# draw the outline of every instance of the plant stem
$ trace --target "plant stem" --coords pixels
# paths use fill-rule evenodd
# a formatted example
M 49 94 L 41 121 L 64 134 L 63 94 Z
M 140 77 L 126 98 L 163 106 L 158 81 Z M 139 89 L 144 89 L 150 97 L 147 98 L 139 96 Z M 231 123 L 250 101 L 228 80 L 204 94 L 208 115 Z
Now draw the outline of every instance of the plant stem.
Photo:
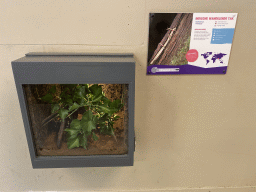
M 67 118 L 72 115 L 75 111 L 77 111 L 80 107 L 76 109 L 72 112 L 65 118 Z
M 38 97 L 39 98 L 40 98 L 37 87 L 36 85 L 36 90 Z
M 59 114 L 57 115 L 56 116 L 52 118 L 48 121 L 42 124 L 42 128 L 44 126 L 54 119 L 54 118 L 59 116 Z
M 116 142 L 117 142 L 117 140 L 115 134 L 114 133 L 112 134 Z

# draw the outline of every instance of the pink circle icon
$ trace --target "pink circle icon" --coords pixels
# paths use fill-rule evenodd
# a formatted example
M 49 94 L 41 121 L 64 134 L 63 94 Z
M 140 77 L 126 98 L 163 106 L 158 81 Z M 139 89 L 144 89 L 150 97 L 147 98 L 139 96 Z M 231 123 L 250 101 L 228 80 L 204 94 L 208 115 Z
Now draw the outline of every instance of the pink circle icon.
M 195 49 L 190 49 L 186 54 L 186 58 L 188 62 L 195 62 L 198 58 L 198 51 Z

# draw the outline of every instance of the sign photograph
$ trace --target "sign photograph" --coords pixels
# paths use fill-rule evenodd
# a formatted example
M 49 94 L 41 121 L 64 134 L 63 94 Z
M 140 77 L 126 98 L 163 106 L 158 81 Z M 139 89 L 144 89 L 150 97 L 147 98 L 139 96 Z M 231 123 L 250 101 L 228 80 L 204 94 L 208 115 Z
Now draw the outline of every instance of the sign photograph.
M 158 75 L 181 74 L 226 74 L 235 28 L 237 16 L 237 13 L 150 13 L 149 18 L 149 31 L 148 50 L 147 71 L 147 75 Z

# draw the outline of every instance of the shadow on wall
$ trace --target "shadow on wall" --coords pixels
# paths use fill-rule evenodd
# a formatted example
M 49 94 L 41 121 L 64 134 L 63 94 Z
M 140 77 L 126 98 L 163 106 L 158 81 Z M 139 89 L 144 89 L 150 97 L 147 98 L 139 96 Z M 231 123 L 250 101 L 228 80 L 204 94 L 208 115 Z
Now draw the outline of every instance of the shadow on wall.
M 134 156 L 135 163 L 139 161 L 151 161 L 152 155 L 154 155 L 154 151 L 158 151 L 160 153 L 165 153 L 165 151 L 172 147 L 172 142 L 175 136 L 173 129 L 176 119 L 177 103 L 176 99 L 166 87 L 159 85 L 159 81 L 154 78 L 148 78 L 146 83 L 135 86 L 141 91 L 136 91 L 136 98 L 142 98 L 139 100 L 135 100 L 136 104 L 135 105 L 135 122 L 136 144 L 136 148 Z
M 87 188 L 85 189 L 90 190 L 99 190 L 103 188 L 110 187 L 114 187 L 119 184 L 117 184 L 111 183 L 117 181 L 124 167 L 89 167 L 87 168 L 75 168 L 65 169 L 64 172 L 67 172 L 63 175 L 68 175 L 71 179 L 72 177 L 72 182 L 68 183 L 67 184 L 67 189 L 74 189 L 74 187 L 81 187 L 81 189 Z

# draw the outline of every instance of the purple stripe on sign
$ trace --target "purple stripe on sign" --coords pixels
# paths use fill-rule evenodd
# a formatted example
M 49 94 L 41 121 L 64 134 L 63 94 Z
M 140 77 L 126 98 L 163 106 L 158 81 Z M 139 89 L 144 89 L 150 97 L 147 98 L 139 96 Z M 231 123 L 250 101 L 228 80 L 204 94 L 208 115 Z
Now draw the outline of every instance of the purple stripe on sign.
M 148 66 L 147 71 L 147 75 L 161 75 L 178 74 L 226 74 L 227 68 L 227 66 L 222 67 L 208 68 L 203 68 L 187 64 L 187 65 L 176 66 L 160 65 L 156 65 Z

